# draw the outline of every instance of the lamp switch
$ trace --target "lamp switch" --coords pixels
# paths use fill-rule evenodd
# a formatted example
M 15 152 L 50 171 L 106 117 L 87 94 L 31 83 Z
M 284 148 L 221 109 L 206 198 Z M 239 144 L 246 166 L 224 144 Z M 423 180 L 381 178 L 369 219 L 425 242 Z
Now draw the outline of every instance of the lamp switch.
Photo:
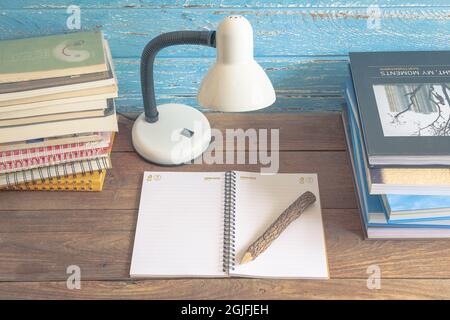
M 181 135 L 186 136 L 184 137 L 190 138 L 194 135 L 194 131 L 190 130 L 186 128 L 185 128 L 181 131 Z

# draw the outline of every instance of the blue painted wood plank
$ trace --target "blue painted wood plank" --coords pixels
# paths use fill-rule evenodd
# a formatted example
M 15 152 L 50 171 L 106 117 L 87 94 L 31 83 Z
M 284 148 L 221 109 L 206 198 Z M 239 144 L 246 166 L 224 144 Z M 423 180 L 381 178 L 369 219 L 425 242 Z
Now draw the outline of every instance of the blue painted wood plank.
M 256 111 L 262 113 L 287 112 L 340 112 L 345 102 L 342 96 L 334 97 L 290 97 L 282 95 L 278 95 L 275 104 L 267 108 Z M 124 97 L 119 97 L 116 102 L 118 112 L 143 112 L 142 100 L 141 96 L 126 96 Z M 213 110 L 211 110 L 199 107 L 195 96 L 162 96 L 157 100 L 158 105 L 165 103 L 177 103 L 186 104 L 194 107 L 202 111 L 213 112 Z
M 257 60 L 267 73 L 275 88 L 278 99 L 274 107 L 267 111 L 302 111 L 315 109 L 330 111 L 338 110 L 343 101 L 343 93 L 348 73 L 346 60 L 336 59 L 325 60 L 315 59 L 283 58 L 262 58 Z M 155 70 L 155 89 L 158 103 L 177 102 L 196 106 L 195 98 L 201 81 L 214 59 L 208 58 L 169 58 L 157 59 Z M 142 102 L 138 59 L 115 59 L 115 66 L 119 83 L 120 98 L 116 101 L 120 110 L 142 110 Z
M 13 1 L 0 1 L 0 9 L 15 9 L 22 8 L 26 9 L 65 8 L 70 5 L 75 4 L 83 8 L 294 8 L 317 7 L 325 8 L 330 7 L 338 8 L 359 7 L 366 7 L 376 5 L 383 7 L 398 7 L 413 6 L 420 7 L 443 6 L 450 6 L 449 2 L 445 0 L 377 0 L 343 0 L 337 1 L 315 0 L 244 0 L 185 0 L 181 1 L 177 0 L 163 0 L 159 1 L 151 0 L 113 0 L 109 1 L 91 0 L 80 0 L 76 1 L 70 0 L 43 0 L 39 1 L 27 0 L 17 0 Z
M 120 96 L 117 100 L 118 110 L 125 111 L 143 110 L 139 79 L 139 57 L 144 44 L 159 33 L 179 29 L 213 30 L 219 21 L 228 14 L 244 14 L 252 22 L 255 32 L 255 52 L 257 59 L 266 70 L 276 89 L 277 101 L 274 106 L 261 112 L 288 111 L 338 111 L 343 103 L 343 88 L 347 77 L 346 54 L 350 51 L 395 50 L 444 50 L 449 48 L 450 6 L 449 1 L 399 1 L 395 0 L 328 1 L 298 1 L 284 0 L 278 1 L 196 0 L 184 1 L 116 0 L 107 2 L 82 0 L 77 2 L 82 8 L 82 26 L 84 30 L 103 29 L 110 40 L 119 80 Z M 199 83 L 211 63 L 215 54 L 214 49 L 191 47 L 168 48 L 158 57 L 155 71 L 158 103 L 175 102 L 196 106 L 196 94 Z M 0 39 L 19 38 L 40 35 L 67 32 L 65 7 L 72 1 L 57 0 L 36 2 L 20 0 L 12 2 L 0 1 Z M 367 5 L 378 4 L 382 12 L 379 29 L 369 27 Z
M 251 9 L 233 10 L 194 9 L 190 10 L 174 9 L 84 9 L 82 15 L 82 30 L 101 29 L 105 31 L 115 57 L 138 57 L 147 42 L 160 33 L 180 29 L 208 30 L 214 29 L 224 16 L 235 13 L 245 15 L 252 23 L 255 33 L 255 56 L 272 56 L 276 55 L 293 56 L 344 55 L 351 51 L 398 50 L 444 50 L 450 48 L 450 7 L 437 8 L 384 8 L 379 30 L 368 25 L 368 16 L 365 9 L 350 8 L 316 9 L 312 8 L 300 9 L 287 9 L 277 10 L 273 9 L 255 10 Z M 0 39 L 9 39 L 65 32 L 67 15 L 63 9 L 50 9 L 48 10 L 0 10 Z M 185 56 L 215 56 L 215 51 L 210 48 L 176 46 L 165 50 L 161 54 L 166 57 Z
M 278 58 L 258 58 L 257 60 L 266 72 L 278 93 L 293 95 L 308 95 L 326 92 L 330 94 L 341 94 L 348 76 L 347 65 L 348 61 L 337 58 L 328 60 L 300 58 Z M 155 84 L 157 93 L 169 95 L 182 94 L 191 94 L 196 93 L 202 79 L 215 60 L 211 58 L 161 58 L 156 60 L 155 71 Z M 117 75 L 121 89 L 127 94 L 140 94 L 140 76 L 139 71 L 140 59 L 115 59 L 114 61 Z

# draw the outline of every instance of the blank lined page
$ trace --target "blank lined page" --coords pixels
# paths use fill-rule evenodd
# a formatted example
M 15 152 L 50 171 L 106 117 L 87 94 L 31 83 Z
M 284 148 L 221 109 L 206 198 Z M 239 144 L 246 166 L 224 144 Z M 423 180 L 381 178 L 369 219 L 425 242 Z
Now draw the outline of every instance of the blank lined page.
M 198 277 L 219 276 L 225 275 L 222 269 L 223 247 L 224 173 L 144 172 L 137 226 L 130 272 L 131 277 L 185 277 L 194 276 Z
M 286 278 L 328 278 L 328 268 L 317 178 L 317 174 L 290 174 L 262 175 L 256 173 L 237 172 L 236 230 L 236 269 L 230 274 L 240 276 Z M 243 255 L 248 247 L 275 221 L 282 212 L 302 194 L 307 191 L 311 191 L 317 197 L 316 202 L 305 211 L 299 218 L 292 222 L 268 248 L 254 260 L 243 265 L 239 265 Z

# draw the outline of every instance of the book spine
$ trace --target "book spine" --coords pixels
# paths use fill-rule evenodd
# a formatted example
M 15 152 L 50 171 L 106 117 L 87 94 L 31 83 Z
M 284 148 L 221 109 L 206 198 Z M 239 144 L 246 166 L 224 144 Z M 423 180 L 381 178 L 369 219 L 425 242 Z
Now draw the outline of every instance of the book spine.
M 225 174 L 225 181 L 224 204 L 224 237 L 223 260 L 223 271 L 229 274 L 230 271 L 234 270 L 235 264 L 235 231 L 236 189 L 236 173 L 232 171 L 227 171 Z
M 106 148 L 86 149 L 88 150 L 73 151 L 55 154 L 43 154 L 39 156 L 34 155 L 30 158 L 16 159 L 0 162 L 0 173 L 5 173 L 35 168 L 48 165 L 52 165 L 89 158 L 101 156 L 106 154 L 109 152 L 109 148 L 107 147 Z
M 79 174 L 83 176 L 96 172 L 100 173 L 105 169 L 109 169 L 111 165 L 109 157 L 99 157 L 85 160 L 79 160 L 45 167 L 41 167 L 3 174 L 0 175 L 2 181 L 0 185 L 8 188 L 12 186 L 17 186 L 21 184 L 32 184 L 36 181 L 44 182 L 47 179 L 63 180 L 70 177 L 75 178 Z

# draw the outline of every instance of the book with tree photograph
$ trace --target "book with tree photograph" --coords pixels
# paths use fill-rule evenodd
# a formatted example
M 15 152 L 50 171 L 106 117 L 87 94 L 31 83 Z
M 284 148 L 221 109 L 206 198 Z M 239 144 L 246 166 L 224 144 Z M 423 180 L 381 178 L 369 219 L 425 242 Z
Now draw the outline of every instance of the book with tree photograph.
M 381 121 L 384 135 L 387 136 L 450 136 L 450 83 L 433 83 L 427 84 L 416 83 L 410 84 L 374 85 L 373 87 Z
M 450 52 L 444 51 L 434 52 L 380 52 L 350 53 L 350 67 L 366 149 L 367 157 L 371 166 L 402 165 L 450 165 Z

